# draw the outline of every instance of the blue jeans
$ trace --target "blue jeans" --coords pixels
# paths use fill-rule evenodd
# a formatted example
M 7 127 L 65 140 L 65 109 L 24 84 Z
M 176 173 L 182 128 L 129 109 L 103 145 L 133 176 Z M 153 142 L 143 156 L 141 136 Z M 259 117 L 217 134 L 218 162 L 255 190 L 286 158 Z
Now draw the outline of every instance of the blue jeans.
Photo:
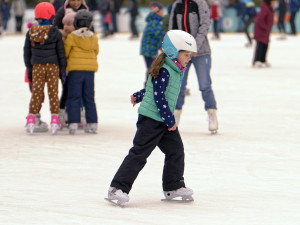
M 210 75 L 211 63 L 211 55 L 202 55 L 204 56 L 193 57 L 186 67 L 185 74 L 181 84 L 181 89 L 178 98 L 177 102 L 176 109 L 182 109 L 184 103 L 185 93 L 188 75 L 189 70 L 192 63 L 194 64 L 195 69 L 198 81 L 199 89 L 202 93 L 202 97 L 205 103 L 205 107 L 204 105 L 205 110 L 210 109 L 216 109 L 216 103 L 213 91 L 211 87 L 211 83 L 212 83 Z
M 68 123 L 80 123 L 80 111 L 82 103 L 82 99 L 85 107 L 86 119 L 87 123 L 97 123 L 97 114 L 96 107 L 94 99 L 94 72 L 88 71 L 70 71 L 68 75 L 68 97 L 67 101 L 68 119 Z

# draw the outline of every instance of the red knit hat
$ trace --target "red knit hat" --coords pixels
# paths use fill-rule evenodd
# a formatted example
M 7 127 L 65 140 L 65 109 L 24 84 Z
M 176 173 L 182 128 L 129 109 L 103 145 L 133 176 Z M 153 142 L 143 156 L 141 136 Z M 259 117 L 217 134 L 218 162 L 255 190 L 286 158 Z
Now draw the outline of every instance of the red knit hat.
M 55 9 L 53 5 L 51 3 L 47 2 L 42 2 L 38 4 L 37 4 L 35 8 L 35 19 L 43 19 L 50 20 L 50 21 L 54 18 L 55 14 Z

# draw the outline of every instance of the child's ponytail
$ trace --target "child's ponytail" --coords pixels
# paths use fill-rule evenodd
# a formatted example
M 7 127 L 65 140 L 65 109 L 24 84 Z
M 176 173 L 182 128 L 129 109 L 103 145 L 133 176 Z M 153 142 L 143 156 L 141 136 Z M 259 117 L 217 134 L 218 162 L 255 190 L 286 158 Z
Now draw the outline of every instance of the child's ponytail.
M 165 53 L 161 53 L 161 54 L 157 56 L 151 65 L 150 70 L 149 68 L 149 73 L 153 78 L 157 78 L 159 74 L 159 71 L 162 66 L 164 63 L 164 59 L 166 56 L 166 54 Z

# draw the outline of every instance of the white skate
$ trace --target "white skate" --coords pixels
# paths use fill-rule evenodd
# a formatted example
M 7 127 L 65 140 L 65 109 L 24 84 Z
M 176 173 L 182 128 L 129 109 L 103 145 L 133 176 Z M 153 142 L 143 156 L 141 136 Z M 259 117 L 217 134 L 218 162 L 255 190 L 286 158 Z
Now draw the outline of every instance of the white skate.
M 218 129 L 218 122 L 216 114 L 216 109 L 209 109 L 207 110 L 208 116 L 209 127 L 208 130 L 211 131 L 212 134 L 216 134 Z
M 41 120 L 41 115 L 39 114 L 34 115 L 36 116 L 35 119 L 34 132 L 48 132 L 48 127 L 47 123 L 46 123 Z
M 71 123 L 69 126 L 69 134 L 74 135 L 78 128 L 78 124 L 76 123 Z
M 166 198 L 161 200 L 164 201 L 176 201 L 187 202 L 192 201 L 194 200 L 192 196 L 193 194 L 193 190 L 189 188 L 183 187 L 182 188 L 172 191 L 163 191 L 165 197 Z
M 59 112 L 59 119 L 61 127 L 61 131 L 64 127 L 67 127 L 67 121 L 66 123 L 67 119 L 67 115 L 65 109 L 60 109 Z
M 110 187 L 108 191 L 108 197 L 104 199 L 106 200 L 117 206 L 122 207 L 124 207 L 126 202 L 130 201 L 129 200 L 129 196 L 120 189 L 116 189 L 115 187 Z
M 57 132 L 60 128 L 60 124 L 58 115 L 57 114 L 53 114 L 51 117 L 51 127 L 52 133 L 53 135 L 57 133 Z
M 84 127 L 84 131 L 87 133 L 97 133 L 97 127 L 98 129 L 97 123 L 87 123 Z

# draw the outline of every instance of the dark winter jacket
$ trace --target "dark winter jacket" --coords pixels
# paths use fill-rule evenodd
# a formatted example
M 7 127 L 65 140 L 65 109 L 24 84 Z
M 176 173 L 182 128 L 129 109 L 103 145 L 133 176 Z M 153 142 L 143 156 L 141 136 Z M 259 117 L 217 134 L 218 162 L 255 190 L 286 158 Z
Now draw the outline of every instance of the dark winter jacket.
M 211 54 L 210 46 L 207 38 L 207 34 L 210 27 L 210 21 L 211 23 L 210 14 L 210 10 L 206 1 L 204 0 L 177 0 L 173 5 L 170 17 L 169 24 L 169 30 L 173 29 L 177 29 L 185 31 L 191 34 L 195 38 L 197 45 L 197 55 L 199 56 Z
M 295 13 L 299 11 L 300 7 L 300 0 L 290 0 L 289 3 L 290 12 L 293 13 Z
M 131 16 L 137 16 L 138 14 L 138 1 L 136 0 L 130 0 L 129 5 L 127 11 L 128 12 L 129 12 Z
M 256 41 L 266 44 L 270 43 L 269 42 L 269 38 L 270 34 L 273 24 L 274 11 L 271 6 L 264 2 L 262 2 L 260 8 L 261 8 L 259 13 L 256 15 L 254 25 L 254 38 Z
M 141 55 L 154 58 L 156 56 L 158 51 L 161 47 L 163 38 L 165 34 L 162 27 L 161 22 L 163 18 L 163 17 L 153 13 L 149 13 L 149 15 L 145 19 L 147 23 L 143 33 L 143 35 L 141 43 Z
M 56 12 L 54 20 L 54 25 L 59 29 L 63 29 L 63 25 L 62 20 L 65 15 L 65 9 L 63 5 L 62 8 L 61 6 L 57 12 Z M 78 10 L 75 10 L 73 9 L 74 12 L 76 12 L 81 9 L 88 9 L 83 5 L 81 5 Z M 68 4 L 66 8 L 71 8 Z
M 58 29 L 54 26 L 50 25 L 45 26 L 41 26 L 36 24 L 32 26 L 28 32 L 27 31 L 24 47 L 24 60 L 26 68 L 31 68 L 35 64 L 46 64 L 46 63 L 59 65 L 60 69 L 65 70 L 66 66 L 65 52 L 61 34 Z
M 2 0 L 2 2 L 0 4 L 0 9 L 2 13 L 2 17 L 1 19 L 3 18 L 4 21 L 7 21 L 10 17 L 10 9 L 9 2 L 4 2 L 4 0 Z M 0 14 L 1 16 L 1 12 Z

